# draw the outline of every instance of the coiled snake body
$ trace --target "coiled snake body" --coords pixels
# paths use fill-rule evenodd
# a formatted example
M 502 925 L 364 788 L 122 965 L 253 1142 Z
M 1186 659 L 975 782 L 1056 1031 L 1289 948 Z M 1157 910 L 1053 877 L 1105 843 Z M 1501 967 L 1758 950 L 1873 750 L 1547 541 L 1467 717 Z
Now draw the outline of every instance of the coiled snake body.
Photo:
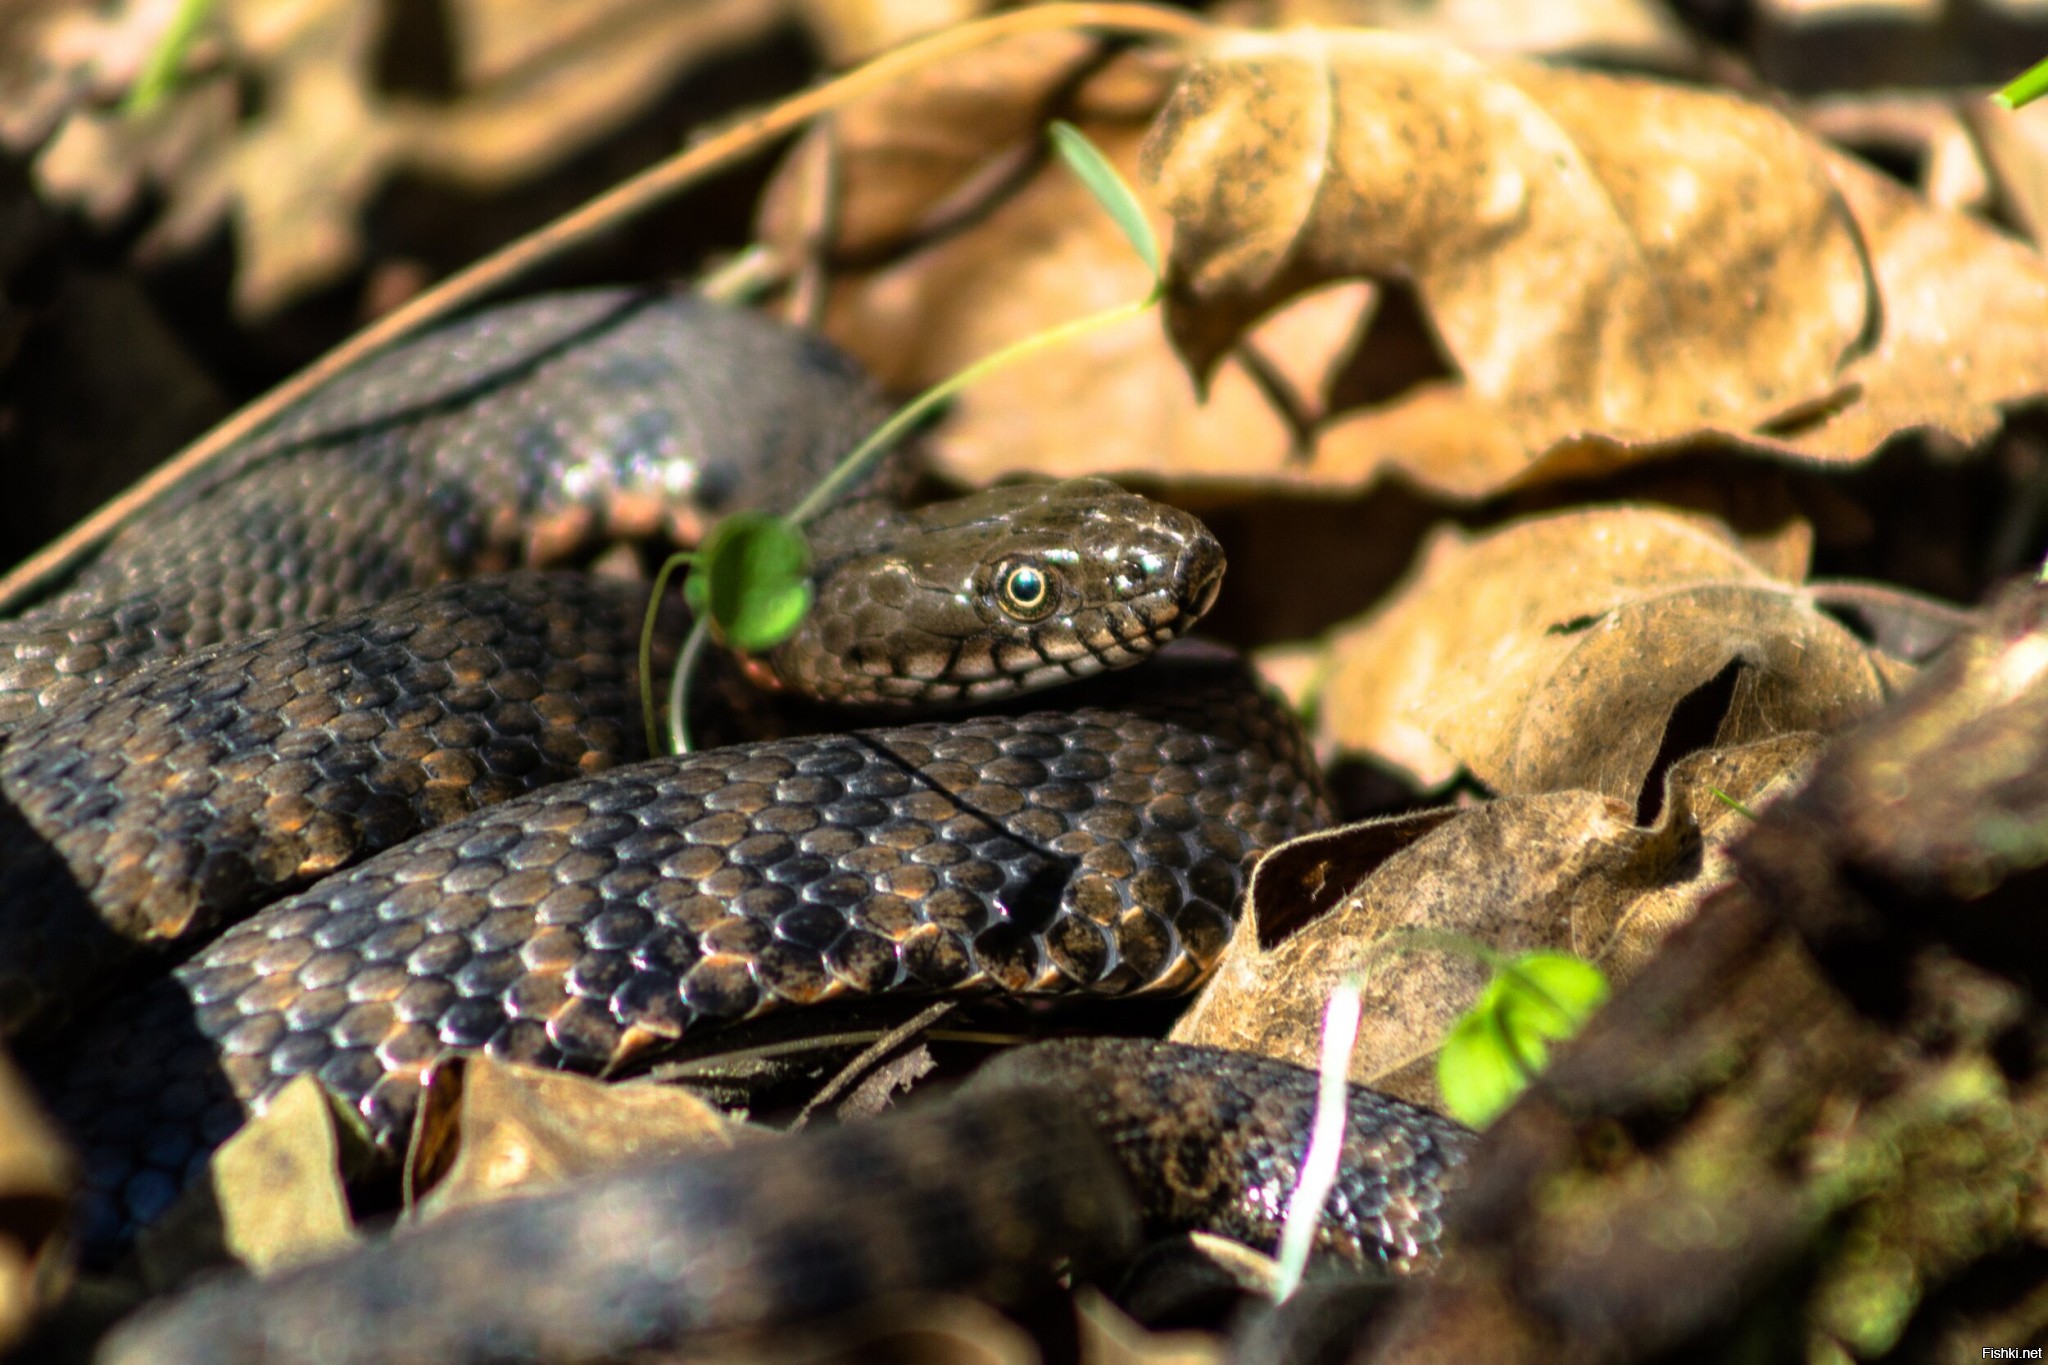
M 873 420 L 877 404 L 852 366 L 818 342 L 679 297 L 599 292 L 539 299 L 456 324 L 355 371 L 135 522 L 54 596 L 0 631 L 0 1010 L 89 1168 L 85 1244 L 102 1255 L 164 1208 L 246 1110 L 307 1071 L 359 1107 L 386 1148 L 401 1142 L 425 1067 L 449 1047 L 610 1074 L 705 1024 L 890 991 L 1128 992 L 1186 990 L 1228 939 L 1250 858 L 1323 818 L 1319 784 L 1294 723 L 1231 656 L 1200 652 L 974 714 L 643 760 L 631 663 L 644 588 L 533 571 L 433 588 L 441 578 L 568 555 L 591 540 L 668 521 L 683 532 L 736 505 L 787 505 Z M 819 611 L 754 670 L 810 695 L 872 707 L 986 701 L 1135 661 L 1178 634 L 1213 600 L 1222 556 L 1199 522 L 1096 482 L 991 493 L 906 512 L 884 472 L 817 524 Z M 1464 1149 L 1456 1126 L 1360 1091 L 1361 1163 L 1382 1189 L 1347 1244 L 1355 1258 L 1405 1260 L 1433 1245 L 1441 1178 Z M 1175 1151 L 1160 1127 L 1228 1099 L 1288 1085 L 1168 1061 L 1181 1082 L 1085 1122 L 1141 1138 L 1116 1150 Z M 166 954 L 193 954 L 172 973 L 93 1010 L 82 1004 Z M 670 1314 L 675 1330 L 747 1317 L 702 1305 Z M 443 1340 L 422 1358 L 472 1358 Z M 1093 1056 L 1072 1077 L 1108 1075 Z

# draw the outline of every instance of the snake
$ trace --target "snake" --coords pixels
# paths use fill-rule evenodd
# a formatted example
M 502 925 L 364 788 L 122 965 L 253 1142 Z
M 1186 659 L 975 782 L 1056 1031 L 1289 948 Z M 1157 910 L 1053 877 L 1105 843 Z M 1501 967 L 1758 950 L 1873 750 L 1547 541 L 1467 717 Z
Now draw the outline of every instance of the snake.
M 905 995 L 1114 996 L 1185 993 L 1206 976 L 1231 938 L 1251 861 L 1329 817 L 1317 770 L 1294 717 L 1235 654 L 1178 639 L 1215 599 L 1224 555 L 1199 520 L 1096 479 L 1004 487 L 918 506 L 902 463 L 883 464 L 810 527 L 816 605 L 794 637 L 744 664 L 768 688 L 855 709 L 856 727 L 826 730 L 801 706 L 785 735 L 659 758 L 644 754 L 634 663 L 644 584 L 557 571 L 616 539 L 662 530 L 686 541 L 735 508 L 787 509 L 879 417 L 882 400 L 852 362 L 815 336 L 671 291 L 585 290 L 495 307 L 390 350 L 327 386 L 137 515 L 0 635 L 0 1019 L 86 1168 L 79 1229 L 87 1262 L 104 1263 L 202 1171 L 208 1154 L 295 1076 L 314 1074 L 388 1155 L 402 1148 L 428 1068 L 453 1049 L 613 1077 L 643 1067 L 681 1039 L 778 1011 Z M 1256 1207 L 1271 1233 L 1277 1173 L 1298 1167 L 1314 1086 L 1286 1067 L 1171 1054 L 1078 1053 L 870 1135 L 818 1135 L 849 1199 L 861 1163 L 1019 1228 L 1000 1267 L 940 1281 L 999 1286 L 1020 1262 L 1114 1252 L 1138 1225 L 1169 1229 Z M 1470 1134 L 1426 1110 L 1353 1091 L 1361 1211 L 1332 1243 L 1358 1263 L 1426 1262 Z M 760 1265 L 710 1271 L 710 1300 L 673 1287 L 697 1251 L 660 1239 L 614 1265 L 616 1296 L 670 1293 L 669 1308 L 591 1330 L 615 1348 L 840 1304 Z M 538 1201 L 494 1235 L 511 1247 L 562 1239 L 623 1200 L 681 1209 L 719 1229 L 734 1186 L 810 1189 L 799 1243 L 829 1214 L 803 1157 L 734 1156 L 735 1171 L 649 1177 L 672 1184 Z M 529 1325 L 478 1326 L 471 1346 L 394 1325 L 388 1358 L 469 1358 Z M 989 1134 L 1012 1125 L 1035 1145 L 1020 1193 L 996 1189 Z M 390 1311 L 405 1282 L 375 1268 L 328 1284 Z M 202 1301 L 204 1358 L 253 1317 Z M 1228 1182 L 1195 1149 L 1257 1156 Z M 1260 1137 L 1220 1138 L 1215 1114 L 1243 1116 Z M 325 1308 L 276 1310 L 319 1337 Z M 249 1339 L 287 1359 L 290 1326 Z M 482 1255 L 466 1243 L 439 1252 L 455 1267 Z M 1029 1134 L 1075 1104 L 1058 1137 Z M 1089 1195 L 1044 1194 L 1070 1174 Z

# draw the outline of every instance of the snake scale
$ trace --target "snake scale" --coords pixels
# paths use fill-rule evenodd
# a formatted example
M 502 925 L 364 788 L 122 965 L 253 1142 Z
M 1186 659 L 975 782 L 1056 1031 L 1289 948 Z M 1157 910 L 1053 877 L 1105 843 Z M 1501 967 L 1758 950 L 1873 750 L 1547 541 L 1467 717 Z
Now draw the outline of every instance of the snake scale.
M 84 1160 L 83 1245 L 101 1260 L 165 1208 L 251 1108 L 308 1071 L 357 1108 L 384 1149 L 401 1147 L 425 1068 L 450 1047 L 611 1075 L 706 1027 L 779 1009 L 909 992 L 1117 995 L 1187 990 L 1228 941 L 1250 860 L 1326 818 L 1320 784 L 1295 722 L 1233 655 L 1172 641 L 1213 602 L 1223 556 L 1199 522 L 1098 481 L 1004 489 L 912 510 L 885 468 L 812 526 L 819 607 L 796 637 L 748 666 L 759 680 L 886 719 L 891 708 L 976 705 L 968 713 L 644 758 L 631 661 L 644 587 L 534 569 L 661 526 L 684 537 L 736 506 L 787 507 L 875 419 L 879 402 L 852 364 L 816 339 L 674 294 L 592 291 L 515 303 L 446 327 L 351 371 L 134 520 L 45 601 L 0 628 L 0 1016 Z M 392 1247 L 492 1264 L 510 1302 L 544 1303 L 489 1246 L 590 1245 L 601 1209 L 648 1200 L 712 1229 L 787 1217 L 775 1190 L 820 1187 L 807 1165 L 901 1173 L 905 1188 L 1010 1232 L 1006 1260 L 938 1279 L 999 1294 L 1021 1264 L 1115 1255 L 1134 1229 L 1220 1224 L 1269 1241 L 1281 1179 L 1298 1162 L 1313 1090 L 1276 1063 L 1099 1049 L 1015 1062 L 1009 1094 L 993 1083 L 939 1109 L 704 1167 L 532 1202 L 495 1230 L 417 1232 Z M 398 1300 L 435 1280 L 371 1260 L 248 1308 L 223 1289 L 162 1328 L 195 1358 L 482 1359 L 538 1325 L 404 1326 Z M 704 1271 L 703 1245 L 672 1237 L 591 1262 L 584 1289 L 641 1308 L 595 1331 L 610 1351 L 827 1306 L 982 1263 L 947 1240 L 810 1294 L 770 1255 Z M 1352 1100 L 1359 1194 L 1325 1214 L 1328 1245 L 1359 1262 L 1426 1261 L 1439 1231 L 1436 1210 L 1468 1135 L 1425 1112 L 1358 1090 Z M 328 1356 L 298 1340 L 349 1301 L 392 1320 L 385 1346 Z M 885 1223 L 909 1198 L 865 1189 L 843 1219 L 812 1207 L 791 1228 Z M 1013 1168 L 993 1159 L 989 1134 L 1016 1131 L 1035 1145 Z M 550 1360 L 598 1349 L 581 1339 L 533 1347 Z

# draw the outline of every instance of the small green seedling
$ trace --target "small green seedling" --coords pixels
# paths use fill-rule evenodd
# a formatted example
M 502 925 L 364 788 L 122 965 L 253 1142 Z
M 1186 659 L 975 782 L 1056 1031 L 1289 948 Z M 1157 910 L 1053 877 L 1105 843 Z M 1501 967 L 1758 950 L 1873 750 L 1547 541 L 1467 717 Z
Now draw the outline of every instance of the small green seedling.
M 125 96 L 123 111 L 130 117 L 141 118 L 153 112 L 174 90 L 191 44 L 213 11 L 216 0 L 182 0 Z
M 1993 102 L 2009 110 L 2016 110 L 2048 94 L 2048 60 L 2044 60 L 2030 68 L 1997 92 L 1991 97 Z
M 1738 814 L 1753 822 L 1760 818 L 1752 808 L 1717 787 L 1708 786 L 1707 790 L 1717 800 Z
M 641 638 L 640 667 L 650 752 L 660 751 L 652 699 L 652 635 L 661 593 L 675 567 L 688 567 L 683 593 L 697 618 L 676 667 L 666 709 L 671 750 L 688 752 L 688 681 L 708 639 L 745 653 L 767 651 L 789 638 L 800 626 L 812 603 L 811 549 L 801 529 L 868 473 L 880 458 L 929 415 L 972 383 L 1029 355 L 1139 315 L 1156 306 L 1165 293 L 1158 244 L 1137 197 L 1097 148 L 1069 123 L 1055 122 L 1048 131 L 1056 151 L 1113 219 L 1152 272 L 1152 286 L 1144 298 L 1034 334 L 996 352 L 930 388 L 888 418 L 835 467 L 787 516 L 743 512 L 720 521 L 696 552 L 672 557 L 658 573 Z
M 1363 971 L 1338 983 L 1326 1005 L 1319 1066 L 1317 1105 L 1309 1145 L 1287 1207 L 1277 1259 L 1275 1298 L 1286 1299 L 1301 1284 L 1323 1207 L 1337 1180 L 1347 1112 L 1347 1078 L 1361 1016 L 1363 988 L 1378 960 L 1430 949 L 1450 952 L 1484 961 L 1494 972 L 1472 1007 L 1454 1022 L 1438 1054 L 1438 1078 L 1447 1113 L 1472 1127 L 1483 1127 L 1505 1109 L 1547 1065 L 1550 1045 L 1573 1036 L 1610 993 L 1604 974 L 1594 964 L 1569 954 L 1533 952 L 1510 956 L 1466 935 L 1417 927 L 1391 934 L 1374 946 Z
M 1447 1113 L 1470 1126 L 1483 1127 L 1497 1117 L 1547 1065 L 1550 1044 L 1573 1037 L 1607 997 L 1609 988 L 1605 976 L 1594 964 L 1567 954 L 1533 952 L 1500 961 L 1474 1005 L 1452 1025 L 1438 1054 L 1438 1082 Z

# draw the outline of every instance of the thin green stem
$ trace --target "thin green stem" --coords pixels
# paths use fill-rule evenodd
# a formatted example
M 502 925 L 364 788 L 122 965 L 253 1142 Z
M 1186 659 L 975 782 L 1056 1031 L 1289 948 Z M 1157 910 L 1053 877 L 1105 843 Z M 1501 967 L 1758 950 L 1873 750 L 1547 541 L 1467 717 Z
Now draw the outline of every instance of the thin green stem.
M 1713 797 L 1732 810 L 1754 822 L 1760 818 L 1752 808 L 1717 787 L 1710 786 L 1706 789 Z
M 659 610 L 668 581 L 674 570 L 695 563 L 695 555 L 687 552 L 673 554 L 666 559 L 655 576 L 646 609 L 639 641 L 638 662 L 640 688 L 648 754 L 651 758 L 661 753 L 654 689 L 652 660 L 653 642 Z
M 688 683 L 709 641 L 709 622 L 705 617 L 695 620 L 679 655 L 671 683 L 668 700 L 670 751 L 677 754 L 689 753 L 692 749 L 687 723 Z
M 2009 110 L 2015 110 L 2039 98 L 2048 93 L 2048 59 L 2044 59 L 2013 80 L 1991 97 L 1993 102 Z
M 978 361 L 928 389 L 899 410 L 877 428 L 798 504 L 787 519 L 801 527 L 825 510 L 843 492 L 864 476 L 876 461 L 931 412 L 965 388 L 1009 364 L 1096 330 L 1138 317 L 1157 304 L 1161 293 L 1157 287 L 1142 299 L 1104 311 L 1031 335 Z
M 172 89 L 192 41 L 214 7 L 215 0 L 182 0 L 154 46 L 128 92 L 124 104 L 124 113 L 137 118 L 151 112 Z

